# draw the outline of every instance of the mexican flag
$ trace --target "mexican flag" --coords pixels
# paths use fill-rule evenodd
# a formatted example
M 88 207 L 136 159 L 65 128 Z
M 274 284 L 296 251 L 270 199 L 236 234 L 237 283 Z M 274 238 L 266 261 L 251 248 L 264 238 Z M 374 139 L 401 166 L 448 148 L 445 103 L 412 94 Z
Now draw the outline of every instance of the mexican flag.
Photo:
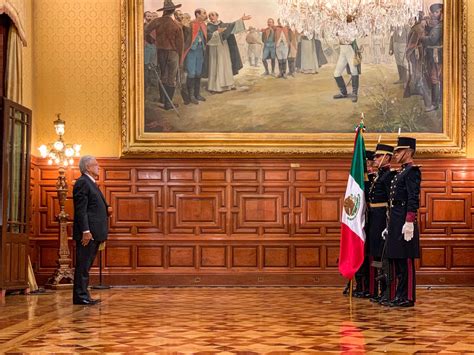
M 347 185 L 344 201 L 341 224 L 340 256 L 339 257 L 339 270 L 344 277 L 351 280 L 364 261 L 364 246 L 366 238 L 364 227 L 365 225 L 365 218 L 366 204 L 364 190 L 364 184 L 366 176 L 366 154 L 363 133 L 363 124 L 360 124 L 356 131 L 354 149 L 350 174 Z

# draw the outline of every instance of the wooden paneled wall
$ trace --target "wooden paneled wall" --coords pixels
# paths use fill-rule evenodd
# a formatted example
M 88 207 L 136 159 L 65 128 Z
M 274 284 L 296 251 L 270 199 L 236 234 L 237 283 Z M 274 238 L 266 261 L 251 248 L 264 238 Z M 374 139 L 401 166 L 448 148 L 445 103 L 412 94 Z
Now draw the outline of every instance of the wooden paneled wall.
M 99 185 L 115 212 L 110 220 L 110 234 L 103 261 L 106 282 L 115 285 L 332 285 L 344 283 L 337 270 L 341 208 L 349 169 L 349 160 L 246 160 L 226 159 L 216 160 L 100 159 L 101 173 Z M 474 160 L 426 160 L 418 162 L 424 167 L 420 214 L 422 254 L 417 265 L 419 284 L 458 285 L 474 284 Z M 57 171 L 39 159 L 33 159 L 33 204 L 31 254 L 37 277 L 41 283 L 50 275 L 56 265 L 58 225 L 54 218 L 58 211 L 55 183 Z M 68 173 L 70 184 L 80 173 L 72 169 Z M 72 216 L 72 203 L 69 199 L 67 209 Z

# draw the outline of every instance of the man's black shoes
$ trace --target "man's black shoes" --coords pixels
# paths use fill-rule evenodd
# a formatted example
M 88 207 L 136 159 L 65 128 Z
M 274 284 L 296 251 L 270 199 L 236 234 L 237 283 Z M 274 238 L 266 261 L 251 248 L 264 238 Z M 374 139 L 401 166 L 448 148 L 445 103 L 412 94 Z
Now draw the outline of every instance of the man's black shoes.
M 84 299 L 80 300 L 74 300 L 73 303 L 75 305 L 95 305 L 101 302 L 101 300 L 99 299 Z
M 396 307 L 405 308 L 414 307 L 415 304 L 414 301 L 402 298 L 396 298 L 390 302 L 380 304 L 391 307 Z
M 371 296 L 369 292 L 365 291 L 357 291 L 353 293 L 353 296 L 356 298 L 370 298 Z
M 369 298 L 370 302 L 375 303 L 379 303 L 381 301 L 382 297 L 383 296 L 378 295 L 380 296 L 375 296 L 370 298 L 370 300 Z
M 398 302 L 393 305 L 393 306 L 398 307 L 405 308 L 414 307 L 414 301 L 409 300 L 405 299 L 400 299 Z

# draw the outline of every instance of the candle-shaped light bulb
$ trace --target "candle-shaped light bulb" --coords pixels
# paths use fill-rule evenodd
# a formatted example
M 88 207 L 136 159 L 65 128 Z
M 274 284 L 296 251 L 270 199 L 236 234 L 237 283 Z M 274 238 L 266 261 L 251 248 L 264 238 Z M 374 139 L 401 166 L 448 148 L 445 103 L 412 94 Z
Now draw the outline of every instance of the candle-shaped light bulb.
M 401 127 L 399 127 L 398 132 L 398 136 L 402 135 L 401 134 Z
M 382 142 L 381 141 L 381 135 L 379 135 L 378 139 L 378 143 Z
M 37 149 L 39 149 L 41 157 L 44 158 L 46 158 L 48 155 L 48 149 L 46 145 L 42 145 Z

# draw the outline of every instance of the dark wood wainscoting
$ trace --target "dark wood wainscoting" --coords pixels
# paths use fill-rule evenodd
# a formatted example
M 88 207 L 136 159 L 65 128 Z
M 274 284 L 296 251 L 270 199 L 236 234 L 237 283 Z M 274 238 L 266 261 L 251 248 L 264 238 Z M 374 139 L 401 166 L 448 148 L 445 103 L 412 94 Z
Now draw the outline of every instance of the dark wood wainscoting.
M 348 174 L 349 160 L 220 160 L 98 159 L 101 166 L 100 187 L 115 210 L 110 222 L 110 235 L 103 261 L 106 283 L 114 285 L 332 285 L 344 283 L 337 270 L 341 207 Z M 422 254 L 417 264 L 420 285 L 461 285 L 474 284 L 474 160 L 426 160 L 418 162 L 424 166 L 420 214 L 422 241 Z M 42 160 L 33 158 L 33 186 L 31 256 L 39 282 L 44 282 L 54 269 L 57 250 L 58 224 L 55 220 L 58 208 L 55 186 L 57 171 Z M 80 172 L 72 168 L 67 174 L 71 185 Z M 72 216 L 72 200 L 66 206 Z

